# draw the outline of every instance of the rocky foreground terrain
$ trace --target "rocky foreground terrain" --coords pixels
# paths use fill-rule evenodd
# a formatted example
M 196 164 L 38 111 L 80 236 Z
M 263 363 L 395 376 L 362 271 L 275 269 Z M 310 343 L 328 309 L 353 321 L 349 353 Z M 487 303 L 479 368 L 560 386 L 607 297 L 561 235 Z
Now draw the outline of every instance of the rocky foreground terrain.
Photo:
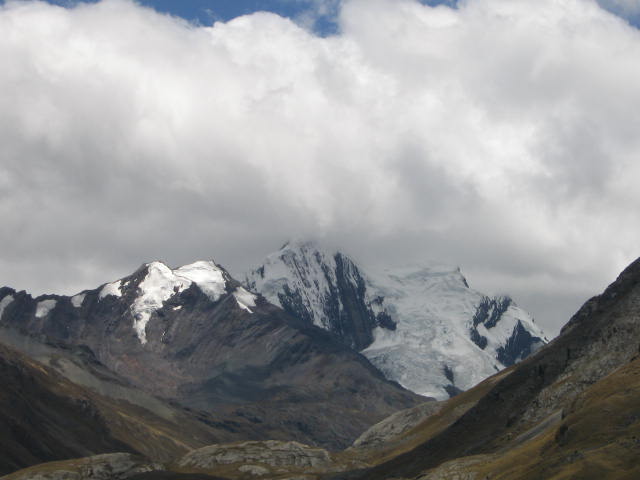
M 0 435 L 2 468 L 11 473 L 2 479 L 234 479 L 345 480 L 350 479 L 425 480 L 543 479 L 640 479 L 640 337 L 640 259 L 628 267 L 602 294 L 588 301 L 564 327 L 559 337 L 527 358 L 451 399 L 437 402 L 411 397 L 409 406 L 372 426 L 345 448 L 328 447 L 288 438 L 245 441 L 225 438 L 215 410 L 196 410 L 150 394 L 98 361 L 87 347 L 57 343 L 41 333 L 29 336 L 5 325 L 5 335 L 13 346 L 0 349 L 0 373 L 7 388 L 1 394 Z M 48 456 L 75 459 L 32 465 Z M 33 466 L 13 472 L 20 464 Z M 136 331 L 131 337 L 140 342 Z M 86 294 L 99 297 L 99 291 Z

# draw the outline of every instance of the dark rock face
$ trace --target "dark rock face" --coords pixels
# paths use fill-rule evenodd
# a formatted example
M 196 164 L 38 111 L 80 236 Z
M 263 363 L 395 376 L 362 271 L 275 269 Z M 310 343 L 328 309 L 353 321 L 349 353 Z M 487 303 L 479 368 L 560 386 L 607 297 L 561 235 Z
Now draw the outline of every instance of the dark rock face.
M 134 327 L 142 315 L 135 309 L 151 267 L 144 266 L 132 275 L 123 279 L 114 287 L 86 291 L 75 297 L 47 296 L 32 298 L 27 293 L 4 289 L 0 291 L 0 303 L 6 297 L 0 323 L 6 329 L 38 335 L 69 344 L 87 346 L 99 361 L 118 375 L 144 391 L 208 413 L 206 421 L 237 439 L 290 439 L 331 448 L 346 446 L 370 425 L 399 409 L 415 405 L 421 398 L 388 381 L 363 357 L 337 341 L 332 334 L 291 316 L 257 296 L 249 300 L 250 305 L 243 305 L 238 294 L 240 285 L 224 271 L 224 289 L 218 297 L 212 298 L 197 283 L 153 286 L 164 299 L 149 311 L 143 337 Z M 107 294 L 110 288 L 118 294 Z
M 498 360 L 504 364 L 510 366 L 527 357 L 533 353 L 538 348 L 542 347 L 545 343 L 538 337 L 532 336 L 530 332 L 524 328 L 520 321 L 518 322 L 505 346 L 498 349 Z
M 541 338 L 533 335 L 518 321 L 511 334 L 504 345 L 498 348 L 496 352 L 498 361 L 506 366 L 510 366 L 527 357 L 547 342 Z M 488 344 L 488 339 L 478 332 L 478 326 L 482 325 L 488 329 L 494 328 L 513 303 L 512 299 L 505 296 L 493 298 L 485 297 L 478 306 L 473 319 L 473 325 L 469 331 L 471 340 L 479 347 L 484 350 Z
M 485 297 L 480 304 L 473 319 L 474 326 L 478 326 L 479 324 L 483 324 L 488 328 L 493 328 L 498 322 L 500 318 L 508 309 L 513 302 L 511 298 L 502 296 L 502 297 L 493 298 Z
M 355 350 L 362 350 L 373 342 L 373 329 L 378 325 L 385 324 L 385 328 L 393 329 L 394 325 L 389 315 L 380 322 L 367 304 L 365 296 L 366 285 L 356 265 L 349 259 L 338 252 L 334 258 L 336 266 L 337 290 L 342 304 L 344 308 L 338 317 L 339 323 L 330 330 L 347 341 Z
M 513 301 L 508 297 L 500 297 L 494 298 L 484 297 L 478 306 L 472 321 L 473 325 L 470 329 L 470 338 L 477 346 L 484 350 L 488 344 L 488 339 L 479 333 L 477 327 L 482 324 L 488 329 L 496 326 L 500 318 L 508 309 Z M 508 366 L 514 363 L 512 363 L 503 363 Z M 503 361 L 498 357 L 501 362 Z
M 473 342 L 480 348 L 483 350 L 487 347 L 488 343 L 488 341 L 486 337 L 481 335 L 476 328 L 472 328 L 471 330 L 470 328 L 470 337 Z
M 313 319 L 310 313 L 304 306 L 302 295 L 299 291 L 293 290 L 287 285 L 285 285 L 283 293 L 279 293 L 278 296 L 281 305 L 284 310 L 293 316 L 301 319 L 309 324 L 313 324 Z

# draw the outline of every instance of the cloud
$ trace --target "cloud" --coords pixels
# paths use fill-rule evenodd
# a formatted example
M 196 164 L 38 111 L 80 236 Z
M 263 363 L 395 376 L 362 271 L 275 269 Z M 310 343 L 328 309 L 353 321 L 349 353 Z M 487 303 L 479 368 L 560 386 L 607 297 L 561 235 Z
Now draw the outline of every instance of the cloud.
M 340 34 L 322 39 L 277 14 L 258 13 L 207 27 L 195 26 L 124 0 L 106 0 L 66 9 L 39 2 L 9 2 L 1 8 L 0 95 L 0 283 L 37 291 L 73 292 L 128 273 L 141 262 L 160 257 L 173 265 L 210 256 L 236 271 L 248 267 L 291 236 L 316 236 L 342 245 L 366 262 L 407 262 L 427 258 L 461 264 L 474 286 L 491 291 L 508 291 L 554 329 L 587 297 L 598 292 L 638 251 L 640 110 L 640 63 L 640 32 L 588 0 L 467 0 L 454 9 L 445 6 L 431 7 L 412 0 L 345 0 L 338 18 Z

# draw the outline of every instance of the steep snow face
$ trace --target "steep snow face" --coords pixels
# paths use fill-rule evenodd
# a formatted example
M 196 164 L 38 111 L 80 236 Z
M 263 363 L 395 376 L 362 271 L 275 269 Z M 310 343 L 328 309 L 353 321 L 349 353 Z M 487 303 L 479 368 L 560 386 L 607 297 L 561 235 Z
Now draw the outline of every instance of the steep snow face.
M 233 294 L 239 307 L 249 312 L 249 313 L 253 313 L 250 307 L 256 307 L 256 302 L 257 296 L 249 292 L 242 287 L 237 287 Z
M 1 319 L 5 309 L 10 304 L 14 301 L 14 299 L 12 295 L 7 295 L 1 300 L 0 301 L 0 319 Z
M 288 243 L 279 251 L 267 257 L 260 268 L 247 277 L 247 282 L 251 289 L 260 293 L 272 303 L 285 309 L 287 301 L 291 301 L 292 296 L 297 297 L 296 301 L 306 315 L 306 320 L 319 327 L 330 328 L 330 319 L 327 310 L 335 306 L 329 305 L 336 283 L 336 264 L 334 255 L 328 252 L 319 251 L 314 244 L 307 242 Z M 339 311 L 344 308 L 339 301 L 336 306 Z
M 358 350 L 370 345 L 373 340 L 373 328 L 377 325 L 393 326 L 384 314 L 380 318 L 368 305 L 365 298 L 366 284 L 357 266 L 347 257 L 338 252 L 320 251 L 312 242 L 290 242 L 279 251 L 269 256 L 261 267 L 247 275 L 245 281 L 250 290 L 259 292 L 271 302 L 307 322 L 328 330 L 339 336 L 344 343 Z
M 388 377 L 397 381 L 406 388 L 421 394 L 438 398 L 447 398 L 446 386 L 452 385 L 461 390 L 468 388 L 499 369 L 496 360 L 482 353 L 468 336 L 468 320 L 472 318 L 482 296 L 469 291 L 466 282 L 456 268 L 423 266 L 415 268 L 390 269 L 370 274 L 370 290 L 372 295 L 383 298 L 382 308 L 398 323 L 395 332 L 376 329 L 374 342 L 363 353 Z
M 224 278 L 223 272 L 214 262 L 208 261 L 199 261 L 197 262 L 183 266 L 173 271 L 174 275 L 178 278 L 183 278 L 194 283 L 213 301 L 217 301 L 226 291 L 226 282 Z
M 77 308 L 81 308 L 82 305 L 86 296 L 86 294 L 77 294 L 71 298 L 71 302 L 74 307 Z
M 490 298 L 470 288 L 458 268 L 444 265 L 425 265 L 364 271 L 344 254 L 324 252 L 311 242 L 291 243 L 267 258 L 264 264 L 247 276 L 248 287 L 262 294 L 271 301 L 290 311 L 292 303 L 305 312 L 300 317 L 342 336 L 346 332 L 336 327 L 335 315 L 340 315 L 348 304 L 350 310 L 362 312 L 355 320 L 367 320 L 357 325 L 351 316 L 352 328 L 369 329 L 368 341 L 360 345 L 362 353 L 390 379 L 417 393 L 442 399 L 469 388 L 489 376 L 529 354 L 547 341 L 544 334 L 527 313 L 507 297 Z M 337 311 L 330 303 L 332 298 L 340 298 Z M 341 264 L 348 264 L 349 268 L 339 272 Z
M 459 269 L 445 266 L 416 266 L 397 269 L 389 269 L 368 273 L 370 298 L 382 298 L 381 306 L 398 325 L 394 331 L 378 328 L 374 332 L 375 341 L 362 353 L 387 376 L 414 392 L 441 399 L 460 390 L 466 390 L 505 367 L 500 355 L 500 349 L 504 349 L 516 330 L 519 323 L 542 342 L 547 340 L 527 313 L 505 297 L 501 297 L 504 309 L 489 322 L 474 324 L 480 306 L 493 300 L 470 288 Z M 474 341 L 474 327 L 486 341 L 484 346 Z
M 120 279 L 118 281 L 111 283 L 105 285 L 101 290 L 99 294 L 99 299 L 101 300 L 108 296 L 122 297 L 122 290 L 121 292 L 122 283 Z
M 38 302 L 36 308 L 35 318 L 42 318 L 47 316 L 52 309 L 56 306 L 57 302 L 55 299 L 49 299 Z
M 217 301 L 226 291 L 226 283 L 222 270 L 215 263 L 208 261 L 200 261 L 174 270 L 159 262 L 153 262 L 147 265 L 147 273 L 144 279 L 138 286 L 138 295 L 131 306 L 131 310 L 134 317 L 134 328 L 142 344 L 147 344 L 146 331 L 146 326 L 153 313 L 161 308 L 165 302 L 175 295 L 187 289 L 194 283 L 213 301 Z

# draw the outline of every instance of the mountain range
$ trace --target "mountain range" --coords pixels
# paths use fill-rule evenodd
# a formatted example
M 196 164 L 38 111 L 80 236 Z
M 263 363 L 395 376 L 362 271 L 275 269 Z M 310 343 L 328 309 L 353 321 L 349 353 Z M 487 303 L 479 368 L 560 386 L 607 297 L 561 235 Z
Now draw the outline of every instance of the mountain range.
M 246 290 L 213 262 L 198 262 L 173 270 L 158 261 L 143 266 L 129 276 L 70 297 L 49 295 L 33 298 L 29 294 L 6 288 L 0 289 L 2 339 L 28 355 L 41 347 L 33 343 L 44 341 L 86 350 L 86 354 L 123 382 L 145 393 L 205 414 L 207 421 L 220 439 L 292 439 L 334 448 L 344 447 L 367 426 L 400 408 L 416 404 L 422 398 L 389 381 L 362 356 L 335 340 L 330 333 L 301 321 Z M 54 358 L 47 362 L 63 374 L 68 372 Z M 32 340 L 23 342 L 25 333 Z M 68 376 L 75 380 L 73 371 Z
M 146 479 L 440 479 L 639 478 L 640 425 L 640 259 L 628 267 L 604 293 L 586 302 L 551 343 L 528 315 L 507 297 L 490 298 L 471 289 L 458 269 L 434 264 L 381 270 L 362 267 L 344 253 L 322 249 L 310 242 L 291 242 L 238 282 L 211 260 L 173 269 L 159 262 L 147 263 L 129 276 L 70 297 L 51 295 L 37 297 L 5 287 L 0 290 L 0 379 L 5 387 L 0 397 L 0 472 L 5 480 Z M 475 379 L 463 369 L 477 369 L 480 384 L 465 386 Z M 422 368 L 431 369 L 428 376 L 415 375 Z

